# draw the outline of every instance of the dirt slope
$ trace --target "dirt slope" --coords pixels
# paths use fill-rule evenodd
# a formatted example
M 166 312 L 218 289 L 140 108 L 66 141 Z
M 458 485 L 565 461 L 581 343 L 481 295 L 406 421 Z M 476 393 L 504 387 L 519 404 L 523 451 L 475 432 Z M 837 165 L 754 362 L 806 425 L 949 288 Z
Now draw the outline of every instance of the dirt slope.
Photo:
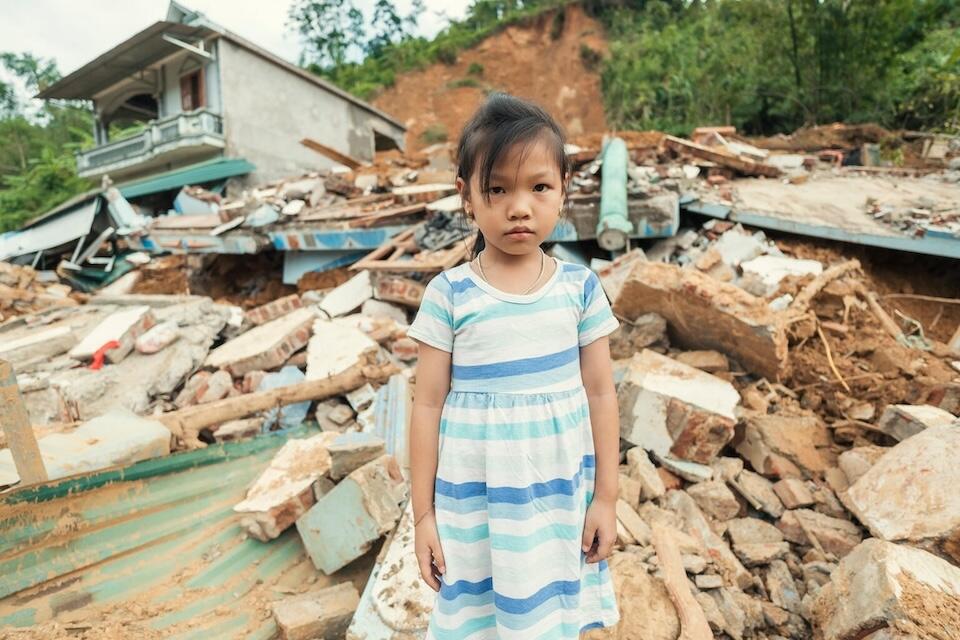
M 557 118 L 570 136 L 604 132 L 606 128 L 598 71 L 587 69 L 581 56 L 582 44 L 596 52 L 606 54 L 607 45 L 601 24 L 585 14 L 579 6 L 569 6 L 565 10 L 562 28 L 554 40 L 554 11 L 520 24 L 511 26 L 485 40 L 472 49 L 461 52 L 455 65 L 437 63 L 427 68 L 398 76 L 395 85 L 374 99 L 373 103 L 408 126 L 407 141 L 408 149 L 417 149 L 432 144 L 421 137 L 431 124 L 437 131 L 441 125 L 449 141 L 455 141 L 463 125 L 489 90 L 501 90 L 536 101 Z M 482 74 L 468 74 L 472 64 L 482 65 Z M 480 86 L 455 86 L 465 81 Z

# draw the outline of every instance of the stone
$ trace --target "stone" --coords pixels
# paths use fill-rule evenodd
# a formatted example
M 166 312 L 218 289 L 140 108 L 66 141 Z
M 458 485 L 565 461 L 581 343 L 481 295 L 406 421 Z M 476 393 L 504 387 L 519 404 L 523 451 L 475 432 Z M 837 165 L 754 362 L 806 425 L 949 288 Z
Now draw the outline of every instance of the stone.
M 642 486 L 639 481 L 621 472 L 618 479 L 618 498 L 624 501 L 633 508 L 637 508 L 640 503 L 642 492 Z
M 924 400 L 924 403 L 938 407 L 955 415 L 960 417 L 960 383 L 956 382 L 936 384 L 928 391 Z
M 241 391 L 244 393 L 252 393 L 256 391 L 268 373 L 259 369 L 245 373 L 241 382 Z
M 711 462 L 711 466 L 714 470 L 714 477 L 726 481 L 735 480 L 744 469 L 744 464 L 742 459 L 733 457 L 719 457 Z
M 796 478 L 785 478 L 773 484 L 773 491 L 781 501 L 786 509 L 794 509 L 813 505 L 815 501 L 813 495 L 806 485 L 804 481 Z
M 392 456 L 384 455 L 353 471 L 297 520 L 296 525 L 305 548 L 315 567 L 329 575 L 366 553 L 374 542 L 394 528 L 401 515 L 399 506 L 407 497 L 407 489 L 398 464 Z
M 787 369 L 787 341 L 784 327 L 776 313 L 767 307 L 765 300 L 749 294 L 733 284 L 721 282 L 695 269 L 683 269 L 676 265 L 637 261 L 634 265 L 613 305 L 614 314 L 631 322 L 646 313 L 654 312 L 663 317 L 670 326 L 672 339 L 684 348 L 716 350 L 733 358 L 750 372 L 776 381 Z
M 684 483 L 681 478 L 662 467 L 659 467 L 655 469 L 661 481 L 667 491 L 682 489 Z
M 712 517 L 722 522 L 736 517 L 740 510 L 741 506 L 737 499 L 722 480 L 713 480 L 692 485 L 686 491 L 697 503 L 701 510 Z
M 732 594 L 731 590 L 725 587 L 706 592 L 713 600 L 723 620 L 721 630 L 734 640 L 743 640 L 747 624 L 746 615 Z
M 902 441 L 930 427 L 949 426 L 958 420 L 953 414 L 936 406 L 900 404 L 901 405 L 887 405 L 876 425 L 879 430 L 889 435 L 897 441 Z
M 821 475 L 833 462 L 830 452 L 831 440 L 827 427 L 818 417 L 796 417 L 773 415 L 756 415 L 745 418 L 743 433 L 734 444 L 737 451 L 758 472 L 764 475 L 777 478 L 790 477 L 812 477 Z
M 117 466 L 126 466 L 140 461 L 169 455 L 171 448 L 171 432 L 159 422 L 138 416 L 124 408 L 117 407 L 82 424 L 72 431 L 50 433 L 36 440 L 49 481 Z M 0 449 L 0 486 L 12 485 L 20 481 L 10 449 Z
M 812 606 L 813 624 L 822 640 L 845 640 L 862 636 L 863 630 L 890 627 L 925 638 L 953 638 L 960 626 L 960 569 L 926 551 L 873 538 L 863 541 L 843 559 L 831 577 L 831 581 L 820 590 Z
M 304 307 L 301 298 L 296 294 L 292 294 L 277 299 L 258 307 L 248 310 L 244 315 L 246 320 L 255 325 L 261 325 L 287 314 L 295 310 Z
M 680 362 L 709 373 L 713 373 L 729 371 L 729 363 L 726 356 L 716 351 L 708 350 L 694 350 L 680 353 L 674 358 Z
M 655 460 L 670 472 L 690 482 L 694 483 L 706 481 L 711 479 L 713 474 L 713 469 L 706 465 L 684 460 L 680 460 L 667 456 L 661 456 L 654 453 Z
M 891 448 L 841 496 L 844 504 L 875 537 L 894 542 L 905 541 L 937 549 L 960 563 L 960 464 L 960 428 L 949 426 L 927 428 Z
M 214 429 L 212 432 L 214 439 L 219 442 L 223 442 L 234 441 L 259 435 L 261 433 L 264 420 L 262 417 L 249 418 L 233 420 L 223 423 Z
M 627 462 L 630 468 L 630 476 L 640 482 L 642 489 L 641 494 L 643 499 L 650 500 L 658 498 L 664 495 L 666 490 L 656 468 L 650 460 L 646 450 L 642 447 L 633 447 L 626 452 Z
M 699 555 L 687 554 L 681 554 L 681 563 L 686 573 L 693 574 L 699 574 L 706 570 L 707 565 L 707 561 Z
M 780 517 L 783 512 L 783 505 L 773 489 L 773 484 L 761 475 L 748 470 L 743 470 L 733 485 L 749 503 L 756 508 L 765 512 L 774 517 Z
M 610 335 L 609 340 L 611 356 L 615 359 L 625 359 L 648 347 L 659 347 L 666 348 L 669 344 L 667 333 L 667 322 L 655 312 L 642 315 L 633 321 L 623 321 L 617 329 Z
M 616 512 L 617 518 L 632 538 L 641 546 L 645 546 L 651 543 L 652 536 L 651 529 L 630 505 L 623 500 L 618 499 L 616 503 Z
M 723 587 L 723 580 L 721 576 L 712 574 L 700 574 L 695 577 L 695 584 L 697 588 L 702 590 L 711 589 L 715 589 Z
M 307 344 L 315 318 L 314 313 L 310 309 L 301 308 L 252 329 L 227 342 L 211 352 L 205 362 L 206 367 L 227 369 L 233 377 L 240 377 L 249 371 L 275 369 L 283 365 L 290 356 Z
M 337 481 L 344 477 L 365 464 L 382 456 L 385 452 L 385 442 L 380 438 L 370 434 L 361 432 L 347 432 L 337 436 L 327 447 L 332 459 L 329 475 L 332 480 Z
M 788 541 L 801 545 L 810 545 L 814 546 L 813 541 L 809 540 L 805 530 L 809 531 L 816 539 L 826 552 L 842 558 L 860 543 L 862 537 L 859 527 L 850 521 L 825 515 L 815 511 L 803 509 L 785 511 L 777 526 Z
M 765 585 L 771 601 L 776 605 L 792 613 L 800 614 L 801 608 L 801 598 L 799 590 L 786 562 L 779 560 L 774 560 L 770 565 L 765 576 Z
M 261 473 L 248 490 L 245 499 L 233 507 L 233 511 L 240 514 L 240 525 L 253 537 L 264 542 L 276 538 L 317 502 L 317 482 L 328 473 L 331 467 L 331 457 L 327 448 L 333 439 L 330 434 L 323 433 L 306 439 L 294 439 L 289 441 L 275 454 L 268 467 Z
M 317 320 L 313 325 L 313 334 L 307 346 L 307 365 L 306 376 L 307 380 L 317 380 L 341 373 L 360 362 L 366 352 L 378 350 L 378 344 L 360 330 L 341 323 L 325 320 Z
M 199 393 L 207 388 L 207 382 L 212 375 L 210 371 L 199 371 L 188 379 L 183 388 L 174 400 L 174 404 L 177 408 L 181 408 L 196 404 Z
M 227 396 L 230 391 L 233 387 L 233 380 L 231 374 L 222 369 L 215 372 L 204 380 L 197 392 L 195 398 L 196 404 L 203 404 L 222 399 Z
M 135 349 L 140 353 L 145 354 L 151 354 L 156 353 L 176 341 L 180 336 L 180 329 L 176 322 L 170 321 L 156 324 L 134 340 Z
M 733 437 L 735 421 L 734 410 L 739 401 L 739 395 L 730 383 L 649 350 L 645 350 L 633 357 L 618 390 L 621 431 L 621 438 L 660 455 L 701 463 L 709 463 Z
M 318 307 L 331 318 L 345 315 L 357 309 L 366 301 L 373 297 L 373 288 L 370 271 L 364 270 L 358 273 L 349 280 L 335 288 L 325 295 Z
M 776 543 L 783 542 L 784 538 L 783 533 L 773 525 L 757 518 L 746 517 L 730 520 L 727 524 L 727 533 L 734 545 L 740 545 L 762 543 Z
M 720 634 L 724 629 L 726 622 L 715 601 L 708 593 L 702 592 L 698 592 L 693 595 L 704 612 L 711 630 L 715 634 Z M 710 588 L 720 588 L 723 586 L 721 578 L 719 586 Z M 705 576 L 698 576 L 699 579 Z M 711 580 L 711 584 L 715 582 Z M 718 578 L 720 576 L 713 576 Z
M 360 597 L 355 586 L 349 582 L 343 582 L 334 586 L 319 590 L 285 598 L 272 603 L 271 608 L 282 640 L 339 640 L 343 638 L 359 603 Z
M 741 263 L 741 268 L 743 275 L 739 284 L 744 289 L 755 295 L 763 297 L 777 292 L 780 282 L 788 276 L 800 277 L 808 275 L 818 276 L 823 272 L 823 265 L 819 261 L 793 258 L 786 256 L 762 255 Z
M 111 341 L 117 341 L 120 345 L 106 352 L 106 360 L 111 363 L 117 363 L 123 360 L 134 348 L 136 339 L 156 324 L 156 318 L 148 305 L 136 305 L 110 314 L 68 352 L 70 357 L 80 361 L 90 360 L 99 349 Z
M 790 544 L 786 542 L 766 542 L 764 543 L 753 543 L 737 545 L 733 547 L 734 552 L 744 565 L 748 567 L 753 567 L 766 565 L 775 560 L 783 558 L 790 552 Z

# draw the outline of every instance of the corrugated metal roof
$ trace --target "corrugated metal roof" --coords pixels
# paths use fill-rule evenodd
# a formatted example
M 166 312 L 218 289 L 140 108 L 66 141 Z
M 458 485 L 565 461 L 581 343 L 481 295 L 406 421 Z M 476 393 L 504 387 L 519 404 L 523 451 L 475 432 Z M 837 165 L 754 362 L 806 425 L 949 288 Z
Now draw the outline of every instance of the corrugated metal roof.
M 201 184 L 249 173 L 255 170 L 255 165 L 242 158 L 218 158 L 211 160 L 191 165 L 160 174 L 141 180 L 118 186 L 119 191 L 126 198 L 133 198 L 154 193 L 175 189 L 187 185 Z
M 167 638 L 271 638 L 277 631 L 268 603 L 285 595 L 350 579 L 362 590 L 372 565 L 374 550 L 330 579 L 317 572 L 308 559 L 294 527 L 269 544 L 245 537 L 232 508 L 288 437 L 307 437 L 317 430 L 303 426 L 293 432 L 266 435 L 244 442 L 221 444 L 143 462 L 127 467 L 20 490 L 0 497 L 0 626 L 26 627 L 55 621 L 61 624 L 102 626 L 124 624 L 135 638 L 138 630 L 153 629 Z

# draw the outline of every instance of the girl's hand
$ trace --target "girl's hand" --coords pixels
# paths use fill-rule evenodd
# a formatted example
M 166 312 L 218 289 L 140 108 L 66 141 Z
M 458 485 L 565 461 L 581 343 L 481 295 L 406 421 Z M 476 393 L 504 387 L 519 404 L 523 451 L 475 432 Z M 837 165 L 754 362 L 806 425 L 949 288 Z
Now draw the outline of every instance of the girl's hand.
M 615 502 L 595 497 L 587 508 L 582 539 L 582 551 L 587 554 L 586 563 L 595 563 L 607 558 L 616 539 L 616 519 Z
M 422 578 L 431 589 L 438 592 L 440 588 L 440 577 L 446 570 L 434 513 L 432 511 L 421 518 L 415 529 L 415 550 Z

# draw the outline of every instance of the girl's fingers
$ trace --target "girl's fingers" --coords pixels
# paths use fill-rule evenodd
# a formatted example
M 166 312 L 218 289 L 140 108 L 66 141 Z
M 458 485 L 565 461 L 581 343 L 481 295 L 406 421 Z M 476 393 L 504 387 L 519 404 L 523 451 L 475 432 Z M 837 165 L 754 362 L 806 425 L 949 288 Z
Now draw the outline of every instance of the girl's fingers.
M 611 551 L 616 538 L 604 532 L 601 532 L 599 538 L 599 542 L 596 555 L 598 561 L 607 558 Z
M 595 537 L 596 535 L 597 527 L 588 522 L 586 522 L 584 528 L 582 538 L 582 551 L 587 554 L 593 546 Z
M 430 546 L 433 557 L 433 561 L 441 575 L 445 572 L 445 562 L 441 546 L 439 540 Z
M 421 576 L 428 586 L 435 591 L 439 591 L 440 585 L 439 580 L 434 576 L 430 552 L 429 549 L 421 552 L 417 552 L 417 558 Z

